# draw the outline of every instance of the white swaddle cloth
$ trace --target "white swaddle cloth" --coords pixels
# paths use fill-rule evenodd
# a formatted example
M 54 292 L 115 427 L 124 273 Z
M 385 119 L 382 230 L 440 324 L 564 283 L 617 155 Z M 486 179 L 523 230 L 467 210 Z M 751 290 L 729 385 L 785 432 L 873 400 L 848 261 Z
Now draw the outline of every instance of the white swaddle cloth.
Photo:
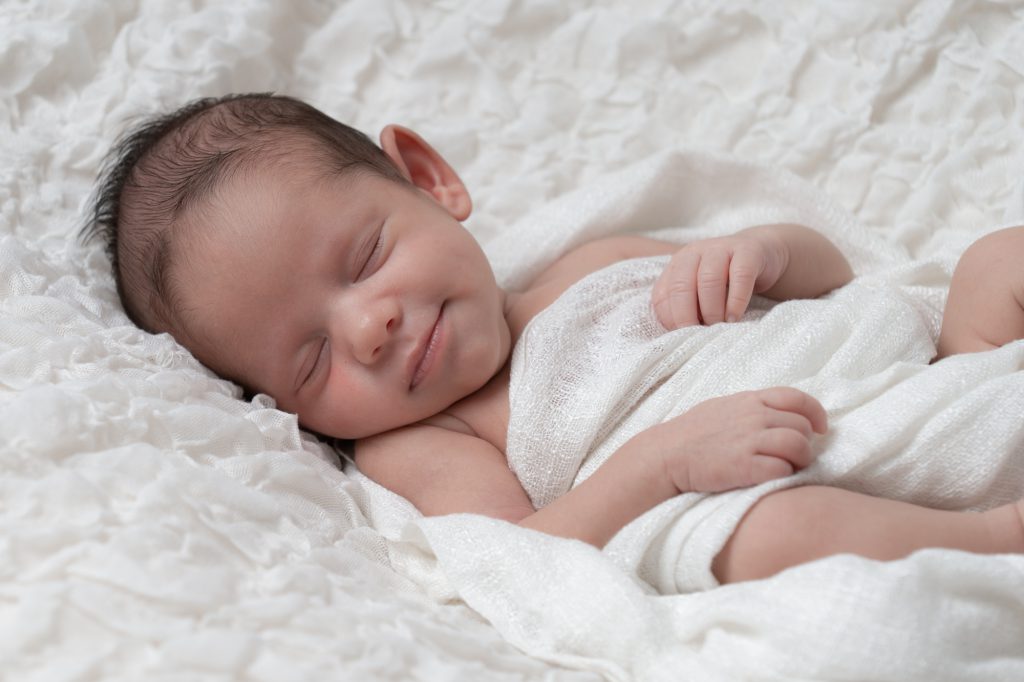
M 814 443 L 820 460 L 799 476 L 721 495 L 684 494 L 662 505 L 626 529 L 608 548 L 613 553 L 637 558 L 637 545 L 650 545 L 640 573 L 663 593 L 713 587 L 709 564 L 744 512 L 770 489 L 814 481 L 940 507 L 975 506 L 1018 498 L 1024 489 L 1020 451 L 1024 428 L 1021 420 L 1007 420 L 1003 429 L 975 440 L 977 414 L 1024 404 L 1024 374 L 1016 373 L 1023 349 L 1009 348 L 997 359 L 977 356 L 930 365 L 942 290 L 892 283 L 885 274 L 853 283 L 822 299 L 789 301 L 772 306 L 761 298 L 739 323 L 684 327 L 667 333 L 656 320 L 650 302 L 651 289 L 668 258 L 622 262 L 583 279 L 531 322 L 515 348 L 510 391 L 509 463 L 537 507 L 545 506 L 587 477 L 633 435 L 713 397 L 777 385 L 795 386 L 820 398 L 830 415 L 831 432 Z M 960 428 L 947 435 L 949 415 L 958 413 Z M 929 274 L 926 265 L 914 273 L 920 280 Z

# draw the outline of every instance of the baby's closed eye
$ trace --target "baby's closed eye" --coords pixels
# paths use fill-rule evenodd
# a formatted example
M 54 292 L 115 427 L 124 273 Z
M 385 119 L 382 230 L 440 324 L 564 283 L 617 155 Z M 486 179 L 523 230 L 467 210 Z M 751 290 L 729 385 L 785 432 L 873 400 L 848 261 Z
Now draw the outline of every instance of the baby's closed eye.
M 361 251 L 366 254 L 362 256 L 358 262 L 361 264 L 358 272 L 356 276 L 356 281 L 361 280 L 373 272 L 375 268 L 379 267 L 379 263 L 384 242 L 383 235 L 383 225 L 367 241 Z
M 298 388 L 304 387 L 312 381 L 321 370 L 327 359 L 329 347 L 327 339 L 323 337 L 318 344 L 313 346 L 299 373 L 299 379 Z

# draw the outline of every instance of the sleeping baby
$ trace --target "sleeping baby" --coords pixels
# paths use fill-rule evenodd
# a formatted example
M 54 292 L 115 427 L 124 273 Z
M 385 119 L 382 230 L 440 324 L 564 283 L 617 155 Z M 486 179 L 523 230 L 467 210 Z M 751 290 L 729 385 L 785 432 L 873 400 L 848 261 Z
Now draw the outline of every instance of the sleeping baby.
M 471 213 L 470 195 L 452 167 L 418 134 L 396 125 L 383 129 L 379 144 L 299 100 L 258 93 L 200 100 L 137 127 L 114 148 L 96 199 L 91 229 L 106 237 L 121 300 L 129 317 L 144 330 L 169 333 L 209 368 L 254 392 L 266 393 L 313 432 L 354 442 L 354 459 L 361 472 L 413 503 L 425 516 L 469 511 L 603 547 L 622 527 L 666 500 L 687 492 L 719 493 L 784 478 L 809 466 L 815 458 L 814 440 L 828 429 L 825 409 L 813 396 L 793 388 L 775 387 L 715 397 L 634 434 L 585 478 L 555 498 L 538 504 L 509 465 L 510 355 L 532 320 L 580 280 L 628 259 L 651 259 L 658 268 L 648 290 L 650 321 L 659 334 L 691 325 L 729 325 L 743 318 L 755 294 L 777 301 L 819 297 L 850 282 L 852 270 L 836 246 L 813 229 L 791 224 L 755 225 L 729 236 L 680 245 L 632 235 L 601 239 L 568 251 L 519 292 L 501 289 L 481 248 L 461 224 Z M 985 553 L 1024 552 L 1024 501 L 976 513 L 940 510 L 828 486 L 802 485 L 767 494 L 749 509 L 710 567 L 720 583 L 759 578 L 830 554 L 851 553 L 887 561 L 933 546 Z M 1024 336 L 1024 280 L 1006 254 L 1024 251 L 1024 227 L 989 234 L 965 252 L 953 277 L 938 346 L 940 356 L 994 348 Z

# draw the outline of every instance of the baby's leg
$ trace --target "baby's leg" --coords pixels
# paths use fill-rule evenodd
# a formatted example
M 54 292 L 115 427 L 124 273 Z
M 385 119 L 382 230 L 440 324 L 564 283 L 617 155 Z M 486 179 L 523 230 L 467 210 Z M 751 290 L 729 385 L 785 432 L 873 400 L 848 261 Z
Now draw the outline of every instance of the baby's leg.
M 951 354 L 973 352 L 995 348 L 1017 339 L 1024 338 L 1024 225 L 997 231 L 978 240 L 967 249 L 958 263 L 953 275 L 938 344 L 938 359 Z
M 1024 501 L 983 512 L 942 511 L 830 487 L 809 486 L 783 490 L 766 496 L 751 508 L 712 565 L 716 579 L 723 583 L 767 577 L 791 566 L 836 554 L 851 553 L 879 560 L 898 559 L 924 548 L 948 548 L 980 553 L 1024 553 Z

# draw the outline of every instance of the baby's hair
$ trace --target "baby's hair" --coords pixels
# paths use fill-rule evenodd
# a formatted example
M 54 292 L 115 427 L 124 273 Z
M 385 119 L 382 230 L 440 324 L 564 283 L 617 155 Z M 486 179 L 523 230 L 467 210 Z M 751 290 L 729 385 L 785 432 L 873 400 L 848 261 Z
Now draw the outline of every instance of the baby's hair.
M 105 160 L 82 237 L 86 240 L 101 236 L 112 265 L 118 295 L 130 320 L 147 331 L 186 334 L 181 307 L 176 302 L 173 266 L 176 251 L 172 239 L 185 221 L 232 175 L 252 162 L 285 152 L 296 140 L 308 143 L 302 148 L 315 150 L 315 160 L 326 174 L 338 174 L 363 169 L 403 184 L 405 179 L 381 149 L 362 133 L 330 117 L 310 105 L 294 98 L 266 93 L 253 93 L 195 100 L 170 113 L 147 118 L 119 138 Z

